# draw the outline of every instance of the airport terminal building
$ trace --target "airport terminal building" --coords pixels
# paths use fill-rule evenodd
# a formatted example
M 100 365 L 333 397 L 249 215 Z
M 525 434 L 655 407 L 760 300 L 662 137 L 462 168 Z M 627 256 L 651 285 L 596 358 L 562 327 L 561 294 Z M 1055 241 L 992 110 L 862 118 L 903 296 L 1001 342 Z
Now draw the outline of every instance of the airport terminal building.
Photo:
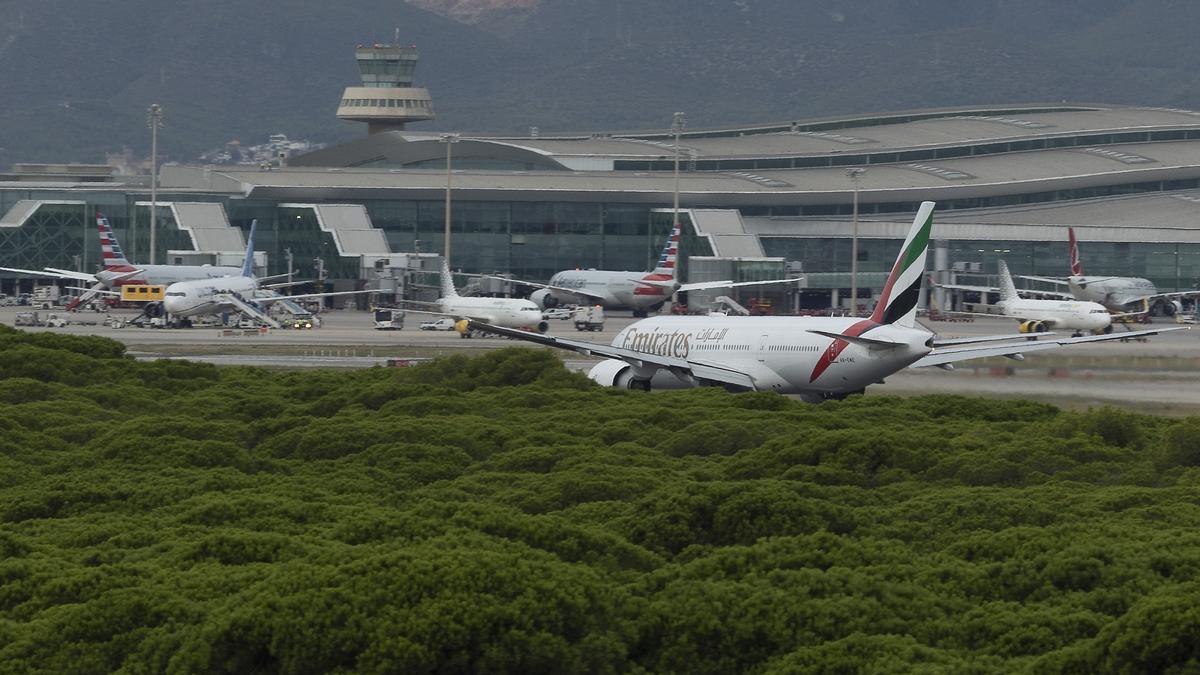
M 676 194 L 685 228 L 683 274 L 687 280 L 776 278 L 802 273 L 804 290 L 787 301 L 801 307 L 849 306 L 852 239 L 857 228 L 860 305 L 878 292 L 920 201 L 936 200 L 932 270 L 944 274 L 995 273 L 1000 258 L 1017 274 L 1067 275 L 1067 226 L 1075 227 L 1088 273 L 1147 277 L 1163 291 L 1194 289 L 1200 281 L 1200 111 L 1089 104 L 991 106 L 796 120 L 778 124 L 699 130 L 641 132 L 513 137 L 461 134 L 456 138 L 408 129 L 403 122 L 433 118 L 431 101 L 409 87 L 350 87 L 340 103 L 338 116 L 366 121 L 374 114 L 395 116 L 399 124 L 373 123 L 374 132 L 350 143 L 287 159 L 281 166 L 167 166 L 162 169 L 157 199 L 157 262 L 236 261 L 252 218 L 260 223 L 256 248 L 267 253 L 269 273 L 312 274 L 314 265 L 343 286 L 360 285 L 402 261 L 442 251 L 448 186 L 451 197 L 452 267 L 468 272 L 505 273 L 542 283 L 559 270 L 574 268 L 649 270 L 669 230 Z M 131 259 L 148 263 L 149 182 L 134 182 L 66 166 L 0 174 L 0 267 L 94 269 L 99 257 L 92 212 L 107 214 Z M 0 276 L 0 290 L 12 292 L 17 276 Z

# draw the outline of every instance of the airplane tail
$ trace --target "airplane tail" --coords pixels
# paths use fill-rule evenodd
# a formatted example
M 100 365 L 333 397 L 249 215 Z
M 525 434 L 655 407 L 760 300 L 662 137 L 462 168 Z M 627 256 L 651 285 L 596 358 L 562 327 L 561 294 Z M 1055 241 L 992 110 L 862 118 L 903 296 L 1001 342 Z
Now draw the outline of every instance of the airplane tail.
M 673 224 L 671 232 L 654 269 L 652 274 L 668 275 L 673 278 L 676 278 L 678 247 L 680 238 L 681 228 L 680 224 L 677 222 Z
M 1002 301 L 1009 301 L 1018 299 L 1018 292 L 1004 260 L 998 260 L 1000 279 L 1000 293 Z
M 99 211 L 95 215 L 102 255 L 103 268 L 107 268 L 119 266 L 131 266 L 120 246 L 109 222 Z
M 1078 244 L 1073 228 L 1068 228 L 1069 238 L 1070 272 L 1072 276 L 1083 276 L 1083 268 L 1079 257 Z
M 914 327 L 919 293 L 925 275 L 927 254 L 929 246 L 934 202 L 924 201 L 921 205 L 873 312 L 871 318 L 875 323 L 886 324 L 894 323 L 907 327 Z
M 253 278 L 254 258 L 254 241 L 257 224 L 257 219 L 252 219 L 250 231 L 247 240 L 247 245 L 245 257 L 242 270 L 242 276 L 246 277 Z
M 451 298 L 460 297 L 454 285 L 452 276 L 447 262 L 443 259 L 440 277 L 443 298 Z

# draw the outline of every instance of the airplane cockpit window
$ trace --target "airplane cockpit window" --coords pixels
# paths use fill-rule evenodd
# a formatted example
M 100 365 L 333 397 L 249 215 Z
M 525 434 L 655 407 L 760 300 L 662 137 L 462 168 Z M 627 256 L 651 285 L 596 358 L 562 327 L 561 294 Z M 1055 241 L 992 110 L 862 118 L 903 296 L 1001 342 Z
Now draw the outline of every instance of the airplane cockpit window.
M 170 297 L 186 297 L 186 292 L 177 291 L 175 292 L 169 292 L 165 293 L 165 296 Z

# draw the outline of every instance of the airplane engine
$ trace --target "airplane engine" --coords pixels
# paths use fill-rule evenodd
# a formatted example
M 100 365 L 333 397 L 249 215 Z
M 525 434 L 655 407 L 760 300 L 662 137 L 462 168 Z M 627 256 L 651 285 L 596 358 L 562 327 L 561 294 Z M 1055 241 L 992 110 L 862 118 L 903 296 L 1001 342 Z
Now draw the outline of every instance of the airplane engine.
M 1048 331 L 1048 327 L 1043 321 L 1037 320 L 1027 320 L 1020 323 L 1019 328 L 1019 333 L 1040 333 Z
M 162 317 L 165 313 L 163 306 L 161 302 L 147 302 L 144 307 L 144 313 L 149 318 L 157 318 Z
M 530 295 L 529 299 L 536 304 L 543 310 L 552 308 L 559 305 L 558 298 L 553 295 L 549 289 L 540 289 Z
M 603 386 L 625 389 L 633 389 L 650 390 L 650 380 L 637 378 L 632 367 L 627 363 L 618 359 L 610 359 L 601 362 L 592 368 L 587 375 L 589 379 Z
M 538 333 L 544 334 L 548 332 L 549 327 L 549 323 L 544 320 L 539 322 L 536 326 Z

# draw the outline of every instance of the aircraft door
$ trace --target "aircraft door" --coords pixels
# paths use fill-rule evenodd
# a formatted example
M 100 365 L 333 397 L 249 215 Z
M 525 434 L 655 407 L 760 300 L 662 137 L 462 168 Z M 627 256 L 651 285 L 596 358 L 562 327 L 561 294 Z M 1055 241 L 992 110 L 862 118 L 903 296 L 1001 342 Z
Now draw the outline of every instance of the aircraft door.
M 769 334 L 763 333 L 760 337 L 758 352 L 758 362 L 764 362 L 769 345 Z

